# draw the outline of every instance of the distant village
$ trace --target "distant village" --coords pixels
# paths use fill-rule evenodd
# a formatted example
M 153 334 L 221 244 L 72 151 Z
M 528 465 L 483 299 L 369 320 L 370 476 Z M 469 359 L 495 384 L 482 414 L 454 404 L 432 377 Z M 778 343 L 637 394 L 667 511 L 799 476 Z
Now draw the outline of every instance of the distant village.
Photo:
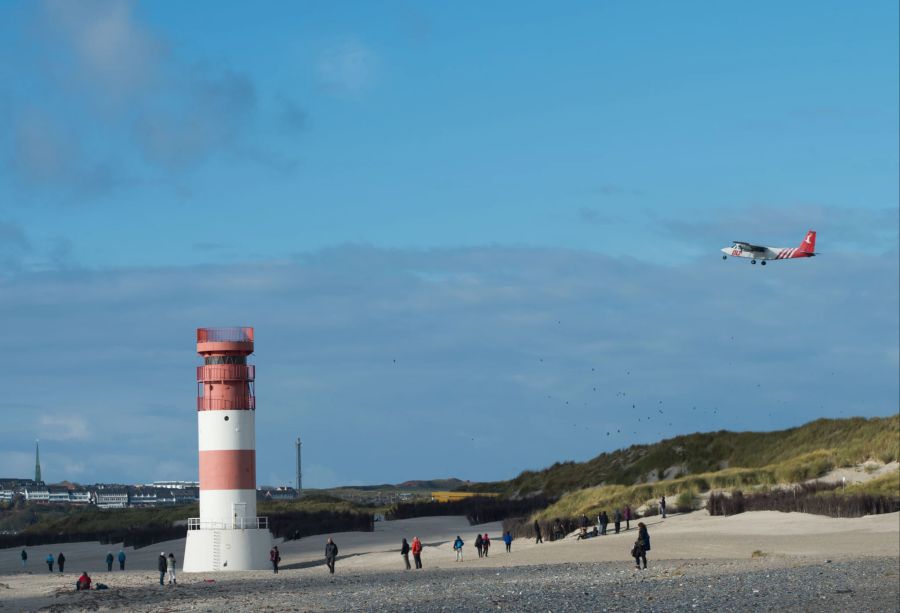
M 18 501 L 32 503 L 78 505 L 92 505 L 98 508 L 113 509 L 166 506 L 197 503 L 199 499 L 199 483 L 195 481 L 155 481 L 149 484 L 139 485 L 107 484 L 82 485 L 65 482 L 49 485 L 33 479 L 13 478 L 0 478 L 0 503 L 14 504 Z M 301 497 L 301 492 L 291 487 L 262 487 L 257 490 L 257 500 L 293 500 Z
M 29 478 L 0 478 L 0 503 L 14 504 L 18 501 L 30 503 L 78 505 L 92 505 L 98 508 L 109 509 L 137 508 L 191 504 L 199 501 L 199 481 L 157 481 L 147 484 L 134 485 L 118 484 L 102 484 L 84 485 L 67 482 L 49 485 Z M 360 504 L 385 505 L 432 498 L 422 491 L 391 491 L 348 488 L 337 488 L 332 490 L 314 490 L 333 497 Z M 285 501 L 296 500 L 312 492 L 287 486 L 262 486 L 257 489 L 257 501 Z

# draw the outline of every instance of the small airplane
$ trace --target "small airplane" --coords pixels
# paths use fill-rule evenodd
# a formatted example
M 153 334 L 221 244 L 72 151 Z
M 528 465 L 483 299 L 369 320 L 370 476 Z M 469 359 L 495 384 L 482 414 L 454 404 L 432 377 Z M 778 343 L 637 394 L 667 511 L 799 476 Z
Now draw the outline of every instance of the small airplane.
M 761 265 L 766 265 L 767 260 L 781 260 L 812 257 L 816 255 L 815 249 L 816 231 L 809 230 L 800 245 L 794 248 L 780 248 L 755 245 L 741 241 L 733 241 L 733 246 L 720 249 L 724 254 L 721 259 L 725 260 L 729 256 L 747 258 L 751 259 L 751 264 L 756 264 L 758 259 Z

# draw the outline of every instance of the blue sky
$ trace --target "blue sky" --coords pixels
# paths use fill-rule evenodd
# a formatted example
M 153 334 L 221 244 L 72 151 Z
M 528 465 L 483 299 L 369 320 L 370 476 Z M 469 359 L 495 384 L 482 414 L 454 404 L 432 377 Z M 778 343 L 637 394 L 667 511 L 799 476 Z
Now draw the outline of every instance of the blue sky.
M 257 329 L 259 482 L 290 482 L 292 439 L 303 435 L 309 485 L 382 482 L 446 476 L 495 480 L 560 460 L 589 458 L 604 450 L 700 429 L 774 429 L 822 416 L 891 414 L 900 402 L 898 295 L 898 8 L 896 3 L 602 3 L 268 3 L 264 5 L 52 1 L 0 3 L 0 305 L 4 428 L 0 435 L 0 472 L 28 474 L 34 464 L 30 440 L 42 438 L 48 479 L 143 481 L 192 477 L 196 470 L 192 329 L 206 325 L 254 325 Z M 735 239 L 794 247 L 809 227 L 819 231 L 820 258 L 759 268 L 718 259 L 717 249 Z

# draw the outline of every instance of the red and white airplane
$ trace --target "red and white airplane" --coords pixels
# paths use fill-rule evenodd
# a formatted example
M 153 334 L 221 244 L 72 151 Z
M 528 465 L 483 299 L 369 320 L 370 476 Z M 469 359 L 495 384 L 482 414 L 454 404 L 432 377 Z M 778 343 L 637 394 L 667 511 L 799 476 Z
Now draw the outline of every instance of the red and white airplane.
M 732 246 L 720 249 L 724 254 L 721 259 L 725 260 L 729 256 L 747 258 L 751 259 L 751 264 L 755 264 L 759 259 L 761 265 L 766 265 L 767 260 L 781 260 L 812 257 L 816 255 L 815 251 L 816 231 L 809 230 L 800 245 L 794 248 L 780 248 L 755 245 L 741 241 L 734 241 Z

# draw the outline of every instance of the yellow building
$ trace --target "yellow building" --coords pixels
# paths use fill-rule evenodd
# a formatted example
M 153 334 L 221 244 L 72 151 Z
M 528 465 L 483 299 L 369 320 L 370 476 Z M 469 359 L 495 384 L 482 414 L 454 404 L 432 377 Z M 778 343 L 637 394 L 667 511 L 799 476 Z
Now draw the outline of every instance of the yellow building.
M 432 502 L 444 503 L 477 497 L 498 497 L 501 495 L 497 493 L 465 492 L 446 491 L 431 492 L 431 498 Z

